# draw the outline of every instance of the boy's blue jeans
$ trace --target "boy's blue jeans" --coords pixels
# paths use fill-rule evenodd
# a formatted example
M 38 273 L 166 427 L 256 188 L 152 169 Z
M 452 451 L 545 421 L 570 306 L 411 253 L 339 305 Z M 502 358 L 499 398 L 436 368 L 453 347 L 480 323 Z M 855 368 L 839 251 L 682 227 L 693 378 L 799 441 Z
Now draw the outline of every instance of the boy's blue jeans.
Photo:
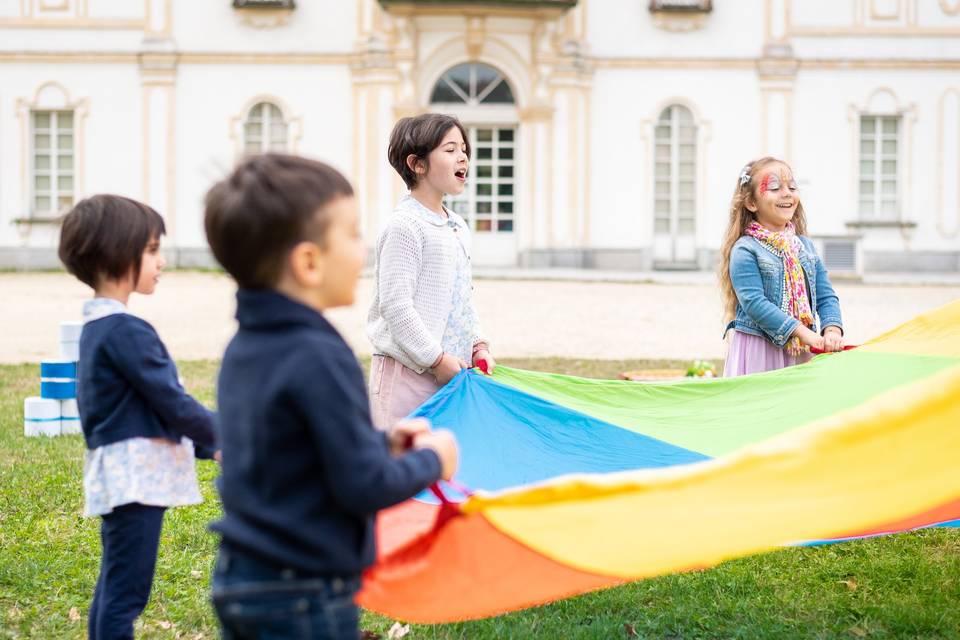
M 359 611 L 353 599 L 361 584 L 361 575 L 336 576 L 325 574 L 311 574 L 273 564 L 222 542 L 212 580 L 212 598 L 221 626 L 223 640 L 270 640 L 345 639 L 356 640 L 359 636 Z

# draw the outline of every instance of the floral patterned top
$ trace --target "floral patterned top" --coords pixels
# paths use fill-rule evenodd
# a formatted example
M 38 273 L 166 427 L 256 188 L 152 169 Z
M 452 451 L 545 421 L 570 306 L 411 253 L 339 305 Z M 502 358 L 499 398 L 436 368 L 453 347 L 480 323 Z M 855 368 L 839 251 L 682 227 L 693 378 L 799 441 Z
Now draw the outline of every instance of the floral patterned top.
M 185 437 L 177 444 L 164 439 L 135 437 L 86 451 L 83 481 L 85 499 L 84 516 L 108 515 L 115 507 L 132 503 L 170 507 L 202 503 L 196 475 L 193 441 Z M 83 314 L 84 323 L 117 313 L 126 313 L 126 307 L 116 299 L 96 298 L 84 304 Z
M 472 365 L 472 357 L 475 334 L 474 329 L 479 322 L 472 301 L 472 288 L 470 258 L 463 240 L 464 234 L 468 232 L 466 226 L 462 226 L 451 215 L 447 219 L 447 225 L 452 228 L 459 240 L 460 251 L 457 251 L 453 268 L 455 273 L 451 309 L 441 341 L 443 351 L 454 355 L 464 360 L 468 365 Z

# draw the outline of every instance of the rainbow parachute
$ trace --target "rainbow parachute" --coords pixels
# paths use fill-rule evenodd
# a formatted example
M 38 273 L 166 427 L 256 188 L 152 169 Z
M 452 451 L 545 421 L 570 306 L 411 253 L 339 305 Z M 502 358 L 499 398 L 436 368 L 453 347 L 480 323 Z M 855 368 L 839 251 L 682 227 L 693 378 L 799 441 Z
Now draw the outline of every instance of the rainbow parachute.
M 382 513 L 379 522 L 380 560 L 367 574 L 359 602 L 366 608 L 412 622 L 446 622 L 490 616 L 637 579 L 710 566 L 729 559 L 794 544 L 883 534 L 936 525 L 960 526 L 960 300 L 907 323 L 849 352 L 819 356 L 807 365 L 741 378 L 654 384 L 577 378 L 500 368 L 490 377 L 464 371 L 416 412 L 455 432 L 462 449 L 458 483 L 477 491 L 470 497 L 445 489 L 459 504 L 442 504 L 425 495 Z

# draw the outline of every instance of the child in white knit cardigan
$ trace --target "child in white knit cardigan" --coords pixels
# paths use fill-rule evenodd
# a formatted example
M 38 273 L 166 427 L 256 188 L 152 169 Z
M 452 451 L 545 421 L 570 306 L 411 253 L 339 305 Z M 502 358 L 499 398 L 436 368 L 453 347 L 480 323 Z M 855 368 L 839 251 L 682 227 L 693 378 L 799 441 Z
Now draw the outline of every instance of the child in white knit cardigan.
M 441 204 L 445 194 L 457 195 L 464 190 L 471 152 L 464 128 L 455 117 L 438 114 L 426 114 L 398 121 L 391 134 L 387 158 L 411 191 L 402 198 L 378 238 L 375 263 L 375 292 L 367 323 L 367 332 L 374 350 L 370 374 L 370 398 L 374 424 L 385 430 L 407 415 L 464 369 L 485 362 L 488 372 L 495 366 L 486 340 L 481 336 L 478 317 L 473 305 L 469 229 L 464 219 Z

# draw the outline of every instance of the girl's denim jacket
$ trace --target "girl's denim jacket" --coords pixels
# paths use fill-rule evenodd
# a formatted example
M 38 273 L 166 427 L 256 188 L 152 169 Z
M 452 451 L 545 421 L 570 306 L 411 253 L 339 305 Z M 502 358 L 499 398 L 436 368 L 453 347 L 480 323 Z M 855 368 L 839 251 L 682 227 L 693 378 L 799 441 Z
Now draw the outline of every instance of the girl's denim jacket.
M 753 237 L 744 235 L 733 246 L 730 259 L 729 272 L 738 301 L 735 318 L 727 327 L 749 334 L 766 338 L 779 348 L 784 346 L 799 323 L 786 310 L 786 300 L 784 266 L 782 258 Z M 829 326 L 836 326 L 842 330 L 842 322 L 838 298 L 830 282 L 827 272 L 810 239 L 804 236 L 798 236 L 802 246 L 799 259 L 806 278 L 810 306 L 815 316 L 815 331 L 819 332 Z

